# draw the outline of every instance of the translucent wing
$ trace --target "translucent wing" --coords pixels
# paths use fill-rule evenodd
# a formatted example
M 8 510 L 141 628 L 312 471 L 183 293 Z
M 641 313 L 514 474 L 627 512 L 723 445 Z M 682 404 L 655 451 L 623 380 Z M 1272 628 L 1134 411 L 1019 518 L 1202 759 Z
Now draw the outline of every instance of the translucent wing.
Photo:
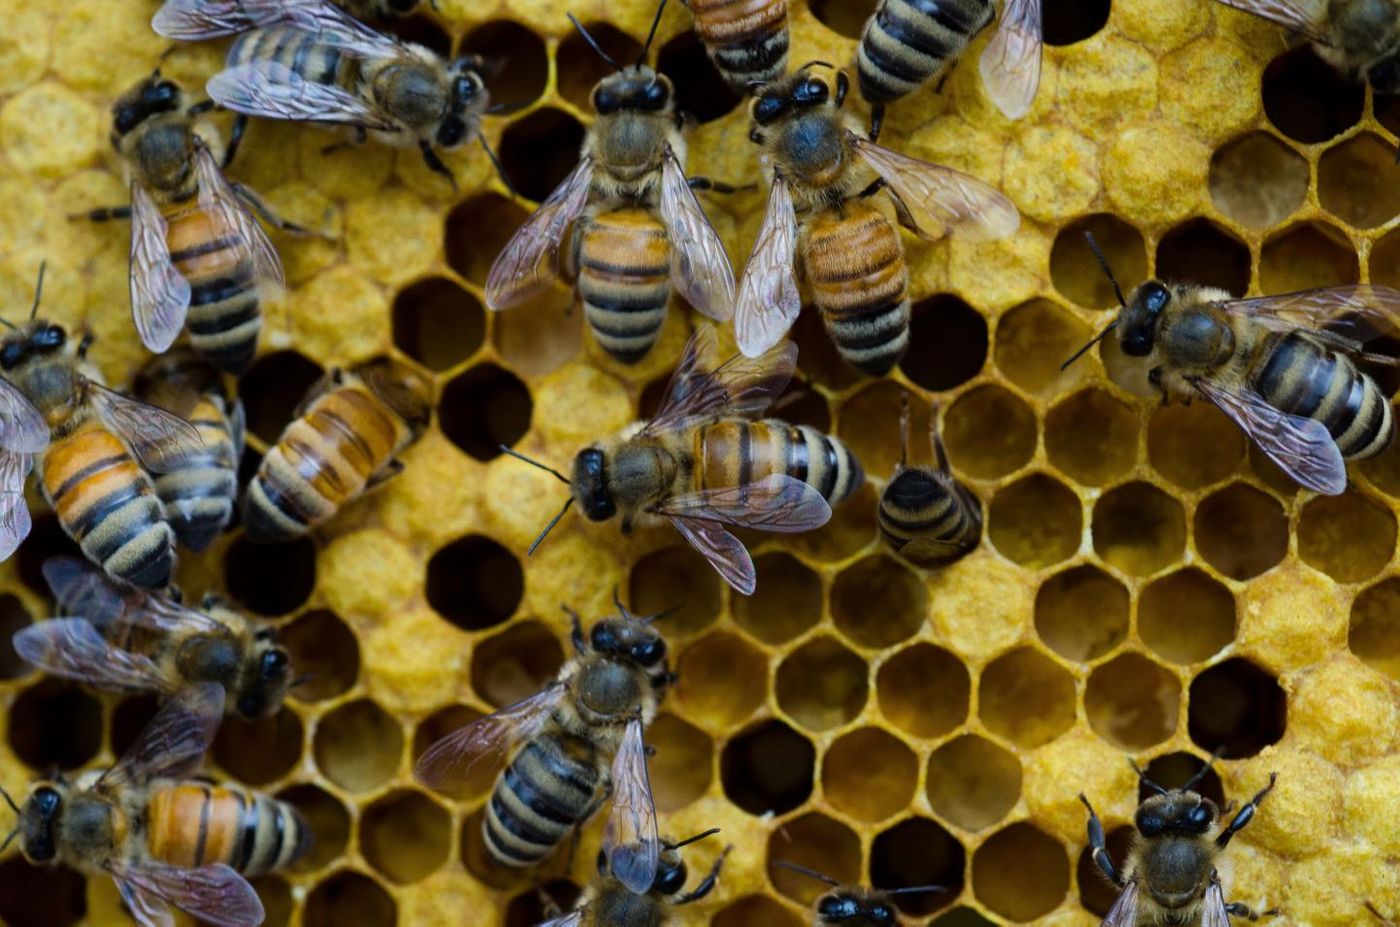
M 1001 112 L 1010 119 L 1019 119 L 1028 111 L 1035 98 L 1040 79 L 1042 51 L 1041 10 L 1042 0 L 1005 0 L 997 30 L 981 55 L 979 69 L 989 96 Z
M 279 256 L 267 235 L 225 179 L 217 161 L 207 145 L 201 143 L 197 145 L 195 157 L 200 205 L 207 213 L 218 217 L 217 225 L 235 232 L 240 243 L 234 247 L 237 257 L 251 257 L 259 279 L 276 281 L 279 285 L 284 282 L 283 268 Z
M 414 774 L 419 782 L 431 788 L 452 789 L 475 786 L 489 774 L 493 776 L 507 758 L 513 745 L 537 735 L 567 691 L 562 683 L 554 682 L 537 694 L 470 723 L 433 744 L 419 759 Z M 483 759 L 488 761 L 485 767 L 477 766 Z
M 325 0 L 167 0 L 151 21 L 153 30 L 163 36 L 188 41 L 195 41 L 231 35 L 276 23 L 286 23 L 310 32 L 325 34 L 343 34 L 368 41 L 370 30 Z
M 751 595 L 756 587 L 756 572 L 751 557 L 742 542 L 717 522 L 677 516 L 672 516 L 670 520 L 674 526 L 689 543 L 708 560 L 726 582 L 743 595 Z
M 1400 324 L 1400 290 L 1378 285 L 1351 285 L 1308 290 L 1278 295 L 1227 301 L 1220 304 L 1225 311 L 1246 316 L 1275 328 L 1299 327 L 1323 331 L 1329 335 L 1353 342 L 1357 349 L 1378 337 L 1395 334 Z
M 133 182 L 131 189 L 131 212 L 132 232 L 129 291 L 133 320 L 143 344 L 150 350 L 161 354 L 171 346 L 184 324 L 191 298 L 191 287 L 172 262 L 167 240 L 167 223 L 150 195 L 141 184 Z
M 706 519 L 762 531 L 788 533 L 808 531 L 822 526 L 830 519 L 832 512 L 829 504 L 817 489 L 809 484 L 785 474 L 773 473 L 753 482 L 733 487 L 706 490 L 672 497 L 660 505 L 657 510 L 662 515 Z
M 278 61 L 260 60 L 225 69 L 214 75 L 205 86 L 209 96 L 225 108 L 246 114 L 275 119 L 342 124 L 380 131 L 396 131 L 399 127 L 383 115 L 369 102 L 336 86 L 310 82 Z
M 227 865 L 219 864 L 193 868 L 176 867 L 153 860 L 145 860 L 139 866 L 113 861 L 108 867 L 121 888 L 124 896 L 136 895 L 142 908 L 150 911 L 153 898 L 177 907 L 210 927 L 257 927 L 263 923 L 265 912 L 257 893 L 245 878 Z
M 852 132 L 848 137 L 856 150 L 886 183 L 904 209 L 918 234 L 926 239 L 937 239 L 953 231 L 970 239 L 1001 239 L 1013 234 L 1021 224 L 1019 214 L 1012 202 L 993 187 L 971 176 L 944 166 L 931 164 L 881 147 Z
M 1227 911 L 1222 887 L 1218 881 L 1213 881 L 1206 891 L 1202 902 L 1200 927 L 1230 927 L 1230 919 Z
M 177 631 L 215 633 L 226 631 L 225 627 L 209 615 L 147 592 L 126 587 L 112 580 L 104 571 L 82 558 L 55 555 L 44 562 L 42 571 L 60 611 L 80 616 L 96 624 L 120 621 L 124 623 L 167 634 Z
M 779 342 L 795 322 L 801 307 L 796 272 L 797 225 L 792 199 L 782 175 L 776 175 L 772 185 L 765 214 L 739 286 L 734 308 L 735 337 L 741 352 L 750 357 L 760 356 Z
M 198 768 L 221 720 L 225 702 L 224 688 L 217 683 L 208 682 L 186 688 L 163 705 L 131 747 L 98 781 L 97 786 L 110 790 L 126 784 L 141 784 L 156 778 L 184 778 Z
M 782 342 L 755 358 L 735 355 L 712 371 L 705 370 L 717 351 L 715 331 L 708 326 L 701 326 L 694 333 L 673 375 L 658 413 L 644 428 L 642 434 L 651 435 L 682 429 L 698 422 L 726 416 L 755 416 L 767 408 L 786 387 L 796 367 L 797 347 L 793 342 Z
M 116 884 L 121 895 L 137 922 L 144 927 L 176 927 L 173 913 L 169 906 L 159 897 L 141 890 L 127 882 L 117 879 Z
M 575 911 L 542 923 L 536 927 L 581 927 L 582 923 L 583 911 Z
M 29 455 L 0 451 L 0 561 L 8 559 L 30 532 L 32 523 L 24 493 L 25 480 L 33 462 Z
M 1192 380 L 1194 386 L 1232 419 L 1263 452 L 1304 488 L 1327 495 L 1337 495 L 1346 490 L 1347 476 L 1344 460 L 1338 447 L 1325 426 L 1313 419 L 1287 414 L 1273 407 L 1254 391 L 1231 389 L 1205 378 Z
M 1319 21 L 1314 9 L 1308 4 L 1307 0 L 1217 0 L 1225 5 L 1263 18 L 1300 34 L 1312 41 L 1328 45 L 1325 28 Z
M 559 275 L 558 255 L 567 230 L 587 203 L 591 182 L 593 160 L 586 156 L 514 234 L 493 263 L 486 282 L 486 300 L 489 308 L 498 311 L 524 303 L 545 291 Z
M 1129 882 L 1122 890 L 1114 904 L 1103 921 L 1101 927 L 1138 927 L 1138 887 L 1136 882 Z
M 722 243 L 688 183 L 683 168 L 668 145 L 663 162 L 660 198 L 660 212 L 672 246 L 672 281 L 681 294 L 697 311 L 717 321 L 728 321 L 733 315 L 735 282 L 729 260 Z
M 197 430 L 187 421 L 158 407 L 124 396 L 91 381 L 87 381 L 89 396 L 102 419 L 126 441 L 142 466 L 156 473 L 168 472 L 192 461 L 194 456 L 204 452 L 205 446 Z
M 64 617 L 50 619 L 25 628 L 15 634 L 13 640 L 14 649 L 25 661 L 49 674 L 89 684 L 101 689 L 131 692 L 144 691 L 171 691 L 173 687 L 162 675 L 155 663 L 146 656 L 112 647 L 85 617 Z
M 655 808 L 650 786 L 641 720 L 635 719 L 628 724 L 612 766 L 612 806 L 604 831 L 604 846 L 612 873 L 620 882 L 637 895 L 649 892 L 657 871 L 660 848 Z
M 16 454 L 30 455 L 40 453 L 48 447 L 50 436 L 50 429 L 43 416 L 28 398 L 19 389 L 7 380 L 0 379 L 0 449 Z

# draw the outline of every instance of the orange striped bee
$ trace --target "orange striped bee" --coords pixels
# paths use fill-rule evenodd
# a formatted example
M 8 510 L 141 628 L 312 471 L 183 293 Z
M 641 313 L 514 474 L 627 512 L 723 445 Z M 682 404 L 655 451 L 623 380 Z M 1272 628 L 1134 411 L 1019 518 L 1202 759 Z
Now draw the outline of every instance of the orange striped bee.
M 972 550 L 980 542 L 982 521 L 980 501 L 953 475 L 937 425 L 938 408 L 931 412 L 930 439 L 938 466 L 910 466 L 910 412 L 906 393 L 901 414 L 902 453 L 899 465 L 880 495 L 877 515 L 882 537 L 893 550 L 919 566 L 941 565 Z
M 769 82 L 786 71 L 789 46 L 787 0 L 683 0 L 694 14 L 694 28 L 715 68 L 730 87 L 740 94 L 745 94 L 755 85 Z
M 390 360 L 366 362 L 350 371 L 333 370 L 310 390 L 296 417 L 283 432 L 277 444 L 268 450 L 245 493 L 242 522 L 248 538 L 257 542 L 287 541 L 303 535 L 334 516 L 342 507 L 403 470 L 398 455 L 421 436 L 431 418 L 431 382 L 416 371 Z
M 308 850 L 310 831 L 293 807 L 246 788 L 216 786 L 188 779 L 198 768 L 221 718 L 225 694 L 215 682 L 192 688 L 162 707 L 127 753 L 106 772 L 93 771 L 73 781 L 58 778 L 35 783 L 21 809 L 4 796 L 20 817 L 6 844 L 18 835 L 23 853 L 34 864 L 62 864 L 88 874 L 109 873 L 137 921 L 144 927 L 169 927 L 173 922 L 171 905 L 214 927 L 255 927 L 263 922 L 264 908 L 247 878 L 287 866 Z

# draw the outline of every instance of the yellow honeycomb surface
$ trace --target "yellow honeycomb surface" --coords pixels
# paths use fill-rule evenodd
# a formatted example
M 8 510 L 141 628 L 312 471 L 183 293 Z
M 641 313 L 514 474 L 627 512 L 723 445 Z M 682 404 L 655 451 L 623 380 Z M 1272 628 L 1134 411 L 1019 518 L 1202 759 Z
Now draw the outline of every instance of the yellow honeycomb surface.
M 829 429 L 850 443 L 873 478 L 819 533 L 753 540 L 760 584 L 754 598 L 738 598 L 674 534 L 565 520 L 532 559 L 523 551 L 563 498 L 557 482 L 497 452 L 500 442 L 561 466 L 583 444 L 653 409 L 690 324 L 675 308 L 653 353 L 633 369 L 608 361 L 562 293 L 501 317 L 483 311 L 485 270 L 510 232 L 571 166 L 589 119 L 588 87 L 607 70 L 568 27 L 560 2 L 441 0 L 395 29 L 434 48 L 486 54 L 494 99 L 525 106 L 484 126 L 521 197 L 514 200 L 477 146 L 450 154 L 457 195 L 410 151 L 371 146 L 324 152 L 337 136 L 301 126 L 255 123 L 231 172 L 319 236 L 275 236 L 288 268 L 289 292 L 269 305 L 261 357 L 240 383 L 251 426 L 250 468 L 320 371 L 389 351 L 435 376 L 439 414 L 398 478 L 301 544 L 258 549 L 232 531 L 203 556 L 183 555 L 178 580 L 188 596 L 215 589 L 274 621 L 310 681 L 268 722 L 225 722 L 209 766 L 291 801 L 309 818 L 318 846 L 290 872 L 257 880 L 273 926 L 527 926 L 542 917 L 532 881 L 491 869 L 479 846 L 480 793 L 450 801 L 411 782 L 414 757 L 457 724 L 537 690 L 567 655 L 566 602 L 592 620 L 608 612 L 614 586 L 637 612 L 681 607 L 663 623 L 681 679 L 648 736 L 664 832 L 680 837 L 714 825 L 724 833 L 686 851 L 693 878 L 732 842 L 720 887 L 676 922 L 717 927 L 797 927 L 820 886 L 772 865 L 782 859 L 888 887 L 938 882 L 947 891 L 900 898 L 910 923 L 1096 925 L 1112 898 L 1085 854 L 1083 790 L 1104 816 L 1112 852 L 1121 859 L 1138 790 L 1128 755 L 1166 784 L 1181 784 L 1216 746 L 1226 754 L 1202 789 L 1241 802 L 1278 772 L 1278 787 L 1226 856 L 1228 895 L 1300 926 L 1365 924 L 1364 900 L 1400 913 L 1400 571 L 1395 564 L 1400 447 L 1356 468 L 1347 494 L 1321 499 L 1296 491 L 1210 406 L 1159 408 L 1109 381 L 1097 354 L 1060 373 L 1059 362 L 1112 317 L 1113 297 L 1082 240 L 1092 229 L 1126 285 L 1156 274 L 1251 293 L 1366 281 L 1400 285 L 1400 188 L 1392 165 L 1400 106 L 1341 79 L 1267 23 L 1204 0 L 1045 0 L 1048 44 L 1039 98 L 1025 121 L 1006 122 L 983 94 L 974 64 L 985 35 L 945 83 L 890 107 L 883 143 L 1001 185 L 1026 216 L 1014 240 L 993 244 L 907 242 L 916 301 L 911 352 L 893 377 L 865 380 L 841 365 L 809 309 L 797 326 L 800 376 L 782 415 Z M 155 66 L 168 45 L 148 30 L 154 0 L 0 1 L 0 305 L 11 320 L 26 311 L 40 260 L 50 262 L 43 313 L 99 337 L 91 357 L 119 385 L 144 358 L 128 317 L 126 225 L 71 221 L 69 214 L 127 199 L 107 138 L 110 101 Z M 108 764 L 154 711 L 151 698 L 119 699 L 38 677 L 0 643 L 0 784 L 18 794 L 37 771 Z M 941 571 L 915 571 L 882 549 L 873 501 L 896 461 L 902 392 L 913 393 L 918 433 L 936 401 L 954 468 L 984 503 L 985 537 L 974 554 Z M 689 170 L 738 185 L 759 179 L 745 111 L 709 71 L 681 4 L 669 5 L 654 50 L 694 115 Z M 0 917 L 15 927 L 124 924 L 111 881 L 31 868 L 12 847 L 0 860 Z M 0 634 L 48 614 L 39 564 L 68 546 L 50 514 L 38 514 L 32 538 L 0 570 Z M 869 5 L 861 0 L 795 0 L 792 61 L 848 62 Z M 572 9 L 614 54 L 635 54 L 654 10 L 653 0 L 580 0 Z M 747 256 L 763 208 L 761 192 L 703 198 L 737 265 Z M 567 869 L 561 854 L 539 881 L 566 905 L 593 871 L 596 825 Z M 195 90 L 220 64 L 221 44 L 177 47 L 160 66 Z

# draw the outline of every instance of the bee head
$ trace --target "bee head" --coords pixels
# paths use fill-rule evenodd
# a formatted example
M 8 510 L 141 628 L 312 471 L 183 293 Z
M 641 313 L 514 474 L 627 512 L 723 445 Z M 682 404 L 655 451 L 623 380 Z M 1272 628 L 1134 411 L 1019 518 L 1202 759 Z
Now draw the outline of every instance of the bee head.
M 1142 285 L 1134 293 L 1131 300 L 1124 306 L 1119 323 L 1120 330 L 1120 344 L 1125 354 L 1136 357 L 1147 356 L 1154 347 L 1157 324 L 1165 307 L 1171 302 L 1171 291 L 1159 281 L 1152 280 Z
M 686 884 L 688 877 L 687 867 L 678 850 L 668 844 L 660 855 L 657 870 L 650 888 L 651 893 L 662 896 L 672 896 L 678 894 Z
M 283 697 L 291 685 L 291 662 L 287 650 L 268 638 L 258 640 L 253 651 L 253 656 L 245 670 L 244 684 L 235 706 L 240 716 L 250 719 L 264 717 L 273 713 L 279 708 Z
M 10 840 L 18 833 L 25 856 L 33 863 L 51 862 L 57 854 L 57 823 L 64 804 L 62 788 L 58 783 L 40 783 L 32 790 L 21 811 L 16 832 L 12 832 Z
M 639 64 L 619 71 L 604 78 L 595 87 L 592 94 L 592 103 L 598 115 L 607 115 L 621 111 L 662 112 L 670 110 L 674 97 L 674 88 L 668 77 L 643 64 Z
M 612 655 L 626 659 L 645 667 L 655 666 L 666 658 L 666 642 L 651 626 L 633 618 L 626 617 L 621 619 L 605 619 L 595 624 L 590 632 L 590 646 L 593 651 Z
M 616 514 L 617 506 L 608 487 L 607 472 L 607 460 L 602 448 L 594 446 L 580 451 L 574 459 L 571 483 L 573 495 L 578 501 L 586 518 L 593 521 L 606 521 Z
M 158 69 L 114 103 L 112 110 L 114 134 L 119 137 L 128 134 L 148 118 L 163 113 L 179 111 L 182 107 L 182 92 L 177 84 L 161 77 Z
M 472 123 L 470 115 L 482 101 L 485 94 L 485 85 L 475 69 L 476 58 L 466 57 L 454 61 L 450 71 L 450 96 L 447 114 L 438 127 L 435 140 L 437 145 L 448 150 L 458 147 L 468 140 Z
M 54 353 L 65 346 L 67 338 L 66 330 L 60 325 L 37 318 L 37 312 L 40 304 L 47 262 L 40 264 L 34 299 L 28 321 L 25 325 L 18 326 L 0 317 L 0 324 L 10 331 L 0 339 L 0 368 L 9 371 L 31 357 Z
M 1202 835 L 1210 829 L 1218 816 L 1218 809 L 1214 802 L 1192 791 L 1184 790 L 1170 790 L 1164 794 L 1152 796 L 1142 803 L 1136 811 L 1134 821 L 1136 828 L 1143 837 L 1150 838 L 1165 834 L 1186 835 Z
M 754 97 L 750 105 L 751 119 L 760 126 L 768 126 L 790 114 L 824 106 L 832 99 L 832 86 L 828 81 L 810 72 L 813 67 L 832 68 L 829 63 L 822 61 L 812 61 L 785 78 L 765 84 L 755 84 L 752 88 Z M 836 80 L 836 105 L 840 105 L 844 99 L 847 78 L 838 70 Z
M 844 922 L 853 921 L 878 927 L 894 927 L 898 923 L 895 909 L 882 893 L 872 892 L 857 892 L 845 889 L 838 889 L 822 896 L 817 902 L 817 913 L 824 924 L 840 924 Z

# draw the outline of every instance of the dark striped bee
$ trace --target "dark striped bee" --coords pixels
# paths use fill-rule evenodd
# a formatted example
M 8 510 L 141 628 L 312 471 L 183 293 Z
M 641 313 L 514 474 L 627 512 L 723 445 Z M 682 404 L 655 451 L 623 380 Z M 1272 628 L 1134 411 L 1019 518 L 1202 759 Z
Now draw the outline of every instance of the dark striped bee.
M 809 868 L 786 861 L 779 860 L 773 864 L 824 883 L 833 889 L 817 898 L 815 927 L 898 927 L 900 921 L 893 899 L 899 895 L 945 891 L 944 887 L 935 885 L 908 886 L 896 889 L 879 889 L 860 886 L 846 886 L 828 876 Z
M 137 377 L 134 390 L 138 398 L 184 417 L 195 427 L 203 440 L 204 451 L 165 473 L 153 475 L 156 491 L 164 504 L 168 520 L 180 544 L 194 551 L 204 551 L 231 521 L 238 495 L 237 472 L 244 448 L 245 418 L 242 402 L 225 394 L 217 371 L 191 351 L 176 350 L 149 360 Z
M 315 28 L 317 15 L 329 0 L 166 0 L 151 20 L 154 32 L 166 37 L 188 41 L 197 41 L 230 35 L 281 22 L 298 23 Z M 335 0 L 335 5 L 360 20 L 381 21 L 410 15 L 422 6 L 422 0 Z M 429 4 L 436 10 L 435 0 L 428 0 Z
M 173 906 L 214 927 L 255 927 L 263 922 L 264 908 L 247 878 L 284 867 L 300 857 L 309 847 L 309 830 L 293 807 L 246 788 L 216 786 L 192 779 L 223 715 L 224 693 L 215 682 L 189 689 L 164 705 L 122 759 L 105 772 L 92 771 L 71 782 L 61 778 L 35 783 L 21 810 L 5 795 L 20 819 L 10 838 L 19 837 L 23 853 L 32 863 L 65 865 L 87 874 L 109 873 L 136 920 L 144 927 L 170 927 Z
M 1217 0 L 1225 5 L 1253 14 L 1275 23 L 1311 41 L 1319 56 L 1349 77 L 1368 81 L 1376 94 L 1400 94 L 1400 3 L 1395 0 L 1330 0 L 1326 3 L 1312 3 L 1305 0 Z
M 688 870 L 678 850 L 719 832 L 717 827 L 677 842 L 663 840 L 657 871 L 646 892 L 635 892 L 619 881 L 610 870 L 606 853 L 600 853 L 597 864 L 598 874 L 572 912 L 555 917 L 537 927 L 661 927 L 673 923 L 672 913 L 675 909 L 702 899 L 712 892 L 716 884 L 724 861 L 733 846 L 724 850 L 695 889 L 684 892 Z
M 1121 872 L 1108 855 L 1102 824 L 1084 794 L 1079 795 L 1090 815 L 1087 832 L 1094 862 L 1121 893 L 1103 922 L 1103 927 L 1146 927 L 1150 925 L 1199 925 L 1203 927 L 1228 927 L 1230 916 L 1255 920 L 1257 915 L 1240 902 L 1226 903 L 1215 864 L 1235 834 L 1250 822 L 1263 798 L 1273 789 L 1277 775 L 1271 774 L 1269 783 L 1238 811 L 1223 829 L 1219 826 L 1220 810 L 1213 801 L 1192 790 L 1212 766 L 1209 762 L 1180 789 L 1166 789 L 1149 780 L 1143 770 L 1132 764 L 1143 784 L 1153 793 L 1140 804 L 1133 819 L 1138 836 Z
M 734 91 L 744 95 L 756 84 L 768 83 L 786 72 L 789 47 L 787 0 L 685 0 L 695 19 L 694 28 L 716 70 Z
M 1330 495 L 1340 494 L 1347 486 L 1345 460 L 1372 457 L 1390 444 L 1395 431 L 1390 401 L 1373 378 L 1358 367 L 1357 361 L 1396 364 L 1395 358 L 1365 353 L 1366 342 L 1392 331 L 1400 311 L 1400 291 L 1377 285 L 1343 286 L 1239 300 L 1222 290 L 1189 284 L 1143 283 L 1126 301 L 1102 254 L 1098 257 L 1123 307 L 1117 318 L 1066 362 L 1066 367 L 1111 331 L 1117 331 L 1118 350 L 1134 365 L 1146 371 L 1147 388 L 1164 401 L 1206 398 L 1230 417 L 1261 450 L 1303 488 Z
M 936 467 L 910 465 L 910 412 L 906 393 L 901 416 L 902 449 L 900 463 L 879 498 L 878 520 L 882 536 L 891 549 L 918 565 L 925 566 L 944 564 L 971 551 L 980 542 L 982 522 L 981 505 L 977 497 L 956 479 L 952 472 L 938 428 L 938 408 L 931 411 L 930 439 L 937 463 Z
M 160 473 L 183 466 L 203 449 L 199 433 L 181 418 L 107 389 L 84 359 L 92 340 L 89 335 L 72 345 L 64 328 L 36 316 L 42 291 L 43 270 L 41 266 L 31 318 L 23 327 L 3 322 L 10 330 L 0 340 L 0 523 L 0 561 L 9 557 L 31 530 L 31 521 L 24 495 L 26 476 L 37 463 L 40 488 L 66 533 L 77 542 L 86 556 L 118 581 L 147 588 L 166 586 L 174 566 L 174 534 L 147 471 Z
M 415 370 L 391 360 L 383 359 L 362 364 L 348 371 L 333 370 L 313 386 L 276 443 L 263 458 L 246 491 L 242 513 L 245 533 L 251 540 L 262 543 L 285 541 L 300 537 L 331 518 L 346 505 L 402 471 L 399 455 L 420 437 L 431 419 L 432 383 Z
M 651 349 L 662 326 L 673 286 L 701 313 L 723 322 L 732 315 L 734 280 L 725 250 L 690 186 L 715 187 L 702 177 L 687 181 L 684 169 L 685 147 L 670 80 L 644 64 L 646 48 L 636 64 L 624 68 L 607 55 L 575 19 L 578 31 L 618 71 L 596 84 L 591 97 L 597 117 L 584 143 L 578 165 L 517 231 L 493 264 L 486 285 L 487 304 L 493 311 L 520 305 L 544 292 L 561 273 L 559 255 L 567 230 L 572 226 L 572 248 L 565 275 L 576 279 L 585 314 L 600 346 L 619 362 L 636 363 Z M 654 36 L 663 1 L 647 42 Z
M 571 487 L 569 500 L 531 546 L 532 552 L 576 500 L 590 521 L 606 521 L 620 514 L 624 534 L 638 522 L 669 521 L 716 569 L 733 588 L 747 596 L 757 584 L 753 563 L 743 543 L 724 527 L 728 525 L 778 532 L 800 532 L 820 527 L 831 518 L 831 506 L 852 494 L 864 481 L 863 469 L 843 443 L 808 426 L 795 426 L 773 419 L 751 422 L 783 391 L 795 368 L 797 347 L 785 341 L 755 359 L 736 356 L 714 367 L 717 342 L 713 327 L 706 325 L 696 330 L 683 354 L 656 417 L 582 449 L 573 460 L 572 479 L 506 448 L 509 453 L 549 472 Z
M 854 120 L 842 109 L 848 89 L 846 73 L 836 72 L 834 96 L 828 83 L 808 73 L 816 62 L 758 91 L 751 105 L 751 139 L 765 148 L 764 161 L 772 170 L 768 207 L 741 282 L 734 313 L 737 342 L 745 356 L 758 357 L 784 337 L 801 308 L 797 275 L 804 274 L 828 333 L 849 365 L 871 375 L 884 375 L 896 365 L 907 348 L 910 316 L 909 275 L 901 239 L 893 223 L 865 200 L 888 186 L 902 223 L 922 237 L 933 239 L 955 230 L 967 237 L 1001 238 L 1014 233 L 1020 217 L 1011 201 L 981 181 L 952 169 L 919 161 L 880 147 L 858 133 Z M 870 185 L 856 167 L 862 162 L 878 175 Z
M 289 690 L 294 684 L 288 651 L 277 643 L 272 629 L 250 619 L 217 597 L 207 596 L 198 609 L 149 593 L 119 586 L 78 558 L 54 557 L 42 569 L 56 600 L 57 614 L 75 616 L 55 618 L 28 626 L 14 635 L 14 650 L 26 661 L 48 673 L 116 692 L 152 691 L 172 695 L 205 682 L 219 682 L 228 698 L 227 710 L 249 720 L 276 714 Z
M 598 621 L 585 636 L 578 616 L 571 612 L 574 656 L 542 692 L 467 725 L 428 748 L 416 765 L 415 778 L 431 788 L 461 788 L 501 768 L 483 819 L 483 838 L 490 856 L 504 867 L 523 868 L 540 862 L 611 797 L 611 806 L 604 835 L 604 851 L 613 877 L 635 895 L 647 894 L 657 878 L 661 850 L 642 737 L 674 676 L 668 669 L 665 640 L 650 626 L 657 616 L 639 619 L 618 603 L 619 617 Z

